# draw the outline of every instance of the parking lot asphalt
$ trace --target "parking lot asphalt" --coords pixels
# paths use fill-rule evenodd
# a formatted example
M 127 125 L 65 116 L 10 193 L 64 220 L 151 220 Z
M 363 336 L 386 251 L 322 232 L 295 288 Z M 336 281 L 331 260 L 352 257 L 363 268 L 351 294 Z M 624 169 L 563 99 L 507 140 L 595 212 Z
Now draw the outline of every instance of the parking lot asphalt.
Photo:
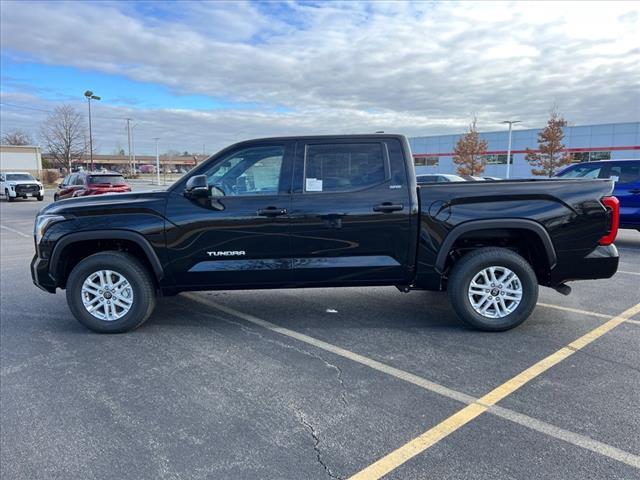
M 0 469 L 3 478 L 118 479 L 262 479 L 378 478 L 372 468 L 379 460 L 388 479 L 596 478 L 627 479 L 640 477 L 640 232 L 622 230 L 616 243 L 621 251 L 620 271 L 612 279 L 571 283 L 574 292 L 567 297 L 542 287 L 539 305 L 530 319 L 520 327 L 502 334 L 477 332 L 462 325 L 449 308 L 445 294 L 429 292 L 400 293 L 394 288 L 319 289 L 190 293 L 161 299 L 152 318 L 137 331 L 120 335 L 98 335 L 85 330 L 70 314 L 63 294 L 49 295 L 32 286 L 28 265 L 35 249 L 31 233 L 36 212 L 52 197 L 47 191 L 45 201 L 0 202 Z M 504 395 L 494 407 L 482 399 L 495 388 Z M 538 375 L 521 375 L 538 365 Z M 588 333 L 582 344 L 571 343 Z

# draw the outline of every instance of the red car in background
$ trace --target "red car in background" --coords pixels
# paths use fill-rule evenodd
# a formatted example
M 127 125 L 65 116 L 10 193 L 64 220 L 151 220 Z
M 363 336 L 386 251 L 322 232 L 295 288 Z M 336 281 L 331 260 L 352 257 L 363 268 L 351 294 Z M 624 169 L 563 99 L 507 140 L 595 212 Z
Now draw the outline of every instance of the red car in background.
M 108 172 L 104 173 L 94 172 L 78 172 L 67 175 L 63 180 L 58 187 L 58 191 L 54 195 L 54 201 L 75 197 L 113 193 L 131 192 L 131 188 L 122 175 L 118 173 Z

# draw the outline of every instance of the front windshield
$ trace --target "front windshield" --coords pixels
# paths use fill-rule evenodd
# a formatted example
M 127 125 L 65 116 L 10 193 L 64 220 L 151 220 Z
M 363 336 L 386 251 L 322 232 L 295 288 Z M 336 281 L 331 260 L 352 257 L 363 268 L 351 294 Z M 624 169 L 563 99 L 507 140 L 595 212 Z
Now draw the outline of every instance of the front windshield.
M 7 174 L 6 176 L 6 180 L 9 181 L 35 181 L 35 179 L 32 175 L 28 174 Z
M 580 166 L 562 173 L 558 176 L 565 178 L 598 178 L 600 171 L 600 167 L 592 166 Z

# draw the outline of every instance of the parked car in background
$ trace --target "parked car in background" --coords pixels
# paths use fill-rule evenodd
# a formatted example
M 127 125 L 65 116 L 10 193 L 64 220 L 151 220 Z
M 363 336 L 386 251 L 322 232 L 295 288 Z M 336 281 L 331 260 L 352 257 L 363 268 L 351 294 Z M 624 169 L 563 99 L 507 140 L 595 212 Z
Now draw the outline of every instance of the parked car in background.
M 419 185 L 433 183 L 461 182 L 467 181 L 462 177 L 457 175 L 451 174 L 421 174 L 416 176 L 416 180 Z
M 9 202 L 13 202 L 17 198 L 21 198 L 36 197 L 39 202 L 43 200 L 44 191 L 42 183 L 27 172 L 8 172 L 0 174 L 0 191 Z
M 109 193 L 116 193 L 131 192 L 131 188 L 124 178 L 122 174 L 113 172 L 80 172 L 67 175 L 59 185 L 57 191 L 54 195 L 54 201 L 75 197 L 97 195 Z
M 620 228 L 640 230 L 640 160 L 622 160 L 618 161 L 599 161 L 576 164 L 568 167 L 560 172 L 555 176 L 567 179 L 572 178 L 590 178 L 613 179 L 615 183 L 614 194 L 620 202 Z

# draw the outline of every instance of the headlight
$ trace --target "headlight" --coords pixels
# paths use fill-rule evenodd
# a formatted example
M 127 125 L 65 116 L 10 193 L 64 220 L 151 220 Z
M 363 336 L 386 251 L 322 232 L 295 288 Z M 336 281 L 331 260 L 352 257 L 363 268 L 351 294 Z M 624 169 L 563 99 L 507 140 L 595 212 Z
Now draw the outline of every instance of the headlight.
M 57 222 L 65 220 L 65 217 L 58 215 L 42 214 L 44 215 L 39 215 L 36 219 L 34 229 L 34 233 L 36 244 L 39 244 L 47 229 L 53 224 Z

